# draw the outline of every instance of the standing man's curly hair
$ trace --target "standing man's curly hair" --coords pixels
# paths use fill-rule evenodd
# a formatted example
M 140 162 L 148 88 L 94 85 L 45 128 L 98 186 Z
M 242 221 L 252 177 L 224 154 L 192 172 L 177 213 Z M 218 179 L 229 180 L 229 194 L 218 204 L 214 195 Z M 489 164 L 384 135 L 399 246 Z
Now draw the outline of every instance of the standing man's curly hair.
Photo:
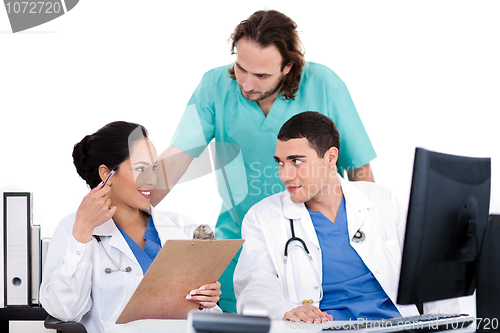
M 298 89 L 303 66 L 305 65 L 304 52 L 296 30 L 297 26 L 295 22 L 284 14 L 274 10 L 262 10 L 254 13 L 248 19 L 241 22 L 235 29 L 230 38 L 232 42 L 231 49 L 231 54 L 235 54 L 235 47 L 237 50 L 237 41 L 244 37 L 264 48 L 273 45 L 278 49 L 283 59 L 281 69 L 282 71 L 288 63 L 293 62 L 291 70 L 285 77 L 282 89 L 282 98 L 293 100 Z M 233 66 L 228 70 L 232 79 L 236 79 Z

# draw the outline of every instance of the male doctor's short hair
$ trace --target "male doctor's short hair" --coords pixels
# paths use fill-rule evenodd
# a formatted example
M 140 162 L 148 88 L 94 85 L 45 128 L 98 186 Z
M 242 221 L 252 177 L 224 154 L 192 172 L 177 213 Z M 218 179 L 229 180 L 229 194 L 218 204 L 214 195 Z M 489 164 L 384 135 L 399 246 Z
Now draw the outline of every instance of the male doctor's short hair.
M 291 19 L 282 13 L 275 10 L 262 10 L 254 13 L 248 19 L 241 22 L 235 29 L 230 38 L 231 44 L 231 54 L 235 54 L 235 47 L 237 50 L 237 41 L 244 37 L 264 48 L 274 45 L 279 51 L 282 57 L 281 71 L 288 64 L 293 61 L 293 65 L 290 71 L 285 77 L 282 89 L 282 95 L 285 100 L 294 99 L 299 86 L 300 78 L 305 61 L 301 43 L 296 29 L 298 25 Z M 234 64 L 229 70 L 230 77 L 235 81 Z
M 91 188 L 95 188 L 101 181 L 99 173 L 99 166 L 104 165 L 110 170 L 118 166 L 130 157 L 130 152 L 129 148 L 130 144 L 147 137 L 148 135 L 147 129 L 138 124 L 121 121 L 116 121 L 106 125 L 93 134 L 87 135 L 78 143 L 74 147 L 73 154 L 74 164 L 78 173 L 86 182 Z
M 277 138 L 281 141 L 286 141 L 294 139 L 306 138 L 313 149 L 315 149 L 319 157 L 323 158 L 325 154 L 331 147 L 335 147 L 340 151 L 340 141 L 338 129 L 333 121 L 326 116 L 317 112 L 309 111 L 300 113 L 290 118 L 281 128 Z

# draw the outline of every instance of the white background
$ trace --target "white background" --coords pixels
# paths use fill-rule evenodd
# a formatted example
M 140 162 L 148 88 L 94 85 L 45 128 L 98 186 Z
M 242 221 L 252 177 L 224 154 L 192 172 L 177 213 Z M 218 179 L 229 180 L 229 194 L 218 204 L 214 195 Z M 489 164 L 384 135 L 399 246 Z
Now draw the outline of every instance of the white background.
M 42 225 L 42 237 L 50 237 L 60 218 L 76 210 L 88 190 L 84 181 L 79 178 L 72 163 L 72 147 L 81 139 L 111 121 L 122 120 L 140 123 L 147 127 L 159 153 L 167 147 L 186 104 L 204 72 L 214 67 L 229 64 L 236 58 L 229 53 L 228 38 L 237 24 L 258 9 L 278 9 L 295 20 L 306 51 L 306 60 L 326 64 L 345 81 L 378 155 L 372 163 L 376 181 L 392 189 L 406 205 L 408 200 L 414 152 L 416 146 L 446 153 L 493 158 L 491 212 L 500 214 L 500 154 L 498 133 L 500 104 L 500 1 L 339 1 L 253 1 L 246 4 L 233 1 L 176 1 L 82 0 L 72 11 L 53 21 L 21 33 L 12 34 L 6 12 L 0 6 L 0 191 L 26 191 L 34 193 L 34 223 Z M 202 223 L 214 224 L 220 208 L 214 177 L 210 175 L 176 187 L 160 205 L 160 209 L 186 213 Z

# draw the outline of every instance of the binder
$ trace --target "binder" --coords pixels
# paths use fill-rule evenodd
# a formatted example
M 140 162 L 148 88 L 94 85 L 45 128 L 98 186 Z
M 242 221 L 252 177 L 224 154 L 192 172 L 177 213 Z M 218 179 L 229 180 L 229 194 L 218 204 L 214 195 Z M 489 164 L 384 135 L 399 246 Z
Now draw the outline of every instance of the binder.
M 43 276 L 44 266 L 45 268 L 45 263 L 48 251 L 51 238 L 42 238 L 41 241 L 41 276 Z
M 32 207 L 32 194 L 23 192 L 4 192 L 4 307 L 26 306 L 27 307 L 31 305 L 31 241 Z
M 31 289 L 31 304 L 38 306 L 39 304 L 39 291 L 41 280 L 41 232 L 40 225 L 33 225 L 31 228 L 31 280 L 32 284 Z

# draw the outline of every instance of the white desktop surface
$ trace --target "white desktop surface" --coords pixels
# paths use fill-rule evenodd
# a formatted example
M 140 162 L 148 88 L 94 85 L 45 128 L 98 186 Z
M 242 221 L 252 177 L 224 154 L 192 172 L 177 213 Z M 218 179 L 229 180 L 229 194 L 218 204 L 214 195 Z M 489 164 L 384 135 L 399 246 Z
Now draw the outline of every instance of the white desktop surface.
M 191 333 L 191 330 L 188 331 L 187 320 L 170 320 L 149 319 L 145 320 L 140 320 L 131 322 L 120 326 L 109 333 L 142 333 L 146 332 L 151 333 L 180 332 Z M 272 320 L 270 333 L 288 333 L 300 331 L 303 332 L 321 332 L 322 328 L 321 324 L 294 323 L 280 320 Z
M 121 325 L 117 328 L 111 331 L 111 333 L 162 333 L 169 332 L 191 333 L 191 329 L 187 327 L 187 320 L 168 320 L 148 319 L 146 320 L 140 320 Z M 287 321 L 273 320 L 271 326 L 270 333 L 278 333 L 307 332 L 322 332 L 322 324 L 295 323 Z M 475 332 L 475 328 L 467 328 L 459 330 L 462 333 L 470 333 Z M 363 332 L 363 330 L 350 331 L 358 333 Z M 332 332 L 347 332 L 345 331 L 329 331 Z M 442 331 L 445 332 L 450 332 L 453 330 Z

